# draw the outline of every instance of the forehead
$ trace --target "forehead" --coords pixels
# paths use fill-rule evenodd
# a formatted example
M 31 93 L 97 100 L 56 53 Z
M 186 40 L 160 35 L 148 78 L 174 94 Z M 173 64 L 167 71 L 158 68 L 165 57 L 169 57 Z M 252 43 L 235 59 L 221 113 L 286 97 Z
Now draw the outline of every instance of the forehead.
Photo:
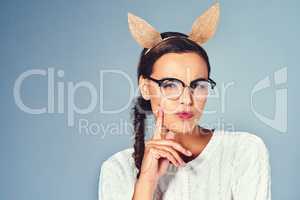
M 189 52 L 187 53 L 168 53 L 162 56 L 154 63 L 152 75 L 154 77 L 160 79 L 160 78 L 171 77 L 177 78 L 185 81 L 189 81 L 193 80 L 197 78 L 208 78 L 208 73 L 207 66 L 205 61 L 202 57 L 197 54 L 193 52 Z

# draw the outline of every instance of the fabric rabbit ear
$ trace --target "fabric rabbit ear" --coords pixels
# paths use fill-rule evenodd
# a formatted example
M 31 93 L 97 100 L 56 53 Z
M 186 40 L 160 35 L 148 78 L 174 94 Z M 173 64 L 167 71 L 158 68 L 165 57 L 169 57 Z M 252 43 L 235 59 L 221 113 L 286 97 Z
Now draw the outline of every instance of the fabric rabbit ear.
M 210 39 L 214 34 L 217 28 L 220 12 L 219 4 L 218 2 L 213 5 L 200 16 L 195 20 L 192 26 L 192 31 L 188 34 L 188 38 L 194 41 L 200 45 L 204 43 Z
M 162 40 L 160 33 L 153 27 L 151 25 L 141 18 L 136 16 L 131 13 L 128 13 L 128 21 L 129 29 L 133 37 L 137 42 L 140 45 L 145 48 L 151 48 Z

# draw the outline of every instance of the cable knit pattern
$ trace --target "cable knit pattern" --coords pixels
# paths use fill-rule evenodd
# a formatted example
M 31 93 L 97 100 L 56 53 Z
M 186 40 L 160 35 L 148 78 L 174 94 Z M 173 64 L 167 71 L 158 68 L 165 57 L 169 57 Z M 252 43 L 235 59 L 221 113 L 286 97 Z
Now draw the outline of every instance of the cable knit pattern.
M 264 142 L 260 137 L 248 132 L 229 132 L 222 130 L 215 130 L 213 136 L 202 152 L 185 166 L 177 168 L 176 166 L 170 164 L 165 175 L 161 177 L 153 197 L 154 200 L 271 200 L 271 169 L 269 161 L 269 152 Z M 131 200 L 133 195 L 137 172 L 132 156 L 133 148 L 128 148 L 114 154 L 102 163 L 99 178 L 98 192 L 99 200 Z

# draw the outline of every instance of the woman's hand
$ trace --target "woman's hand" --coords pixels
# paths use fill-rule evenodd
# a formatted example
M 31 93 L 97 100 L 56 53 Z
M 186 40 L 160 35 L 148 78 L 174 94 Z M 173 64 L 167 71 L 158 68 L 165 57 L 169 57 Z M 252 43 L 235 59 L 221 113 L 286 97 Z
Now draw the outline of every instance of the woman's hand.
M 135 200 L 143 199 L 147 200 L 153 199 L 153 195 L 157 185 L 159 179 L 166 171 L 170 163 L 170 162 L 176 166 L 184 165 L 185 163 L 181 158 L 178 153 L 178 151 L 188 156 L 192 156 L 192 153 L 186 150 L 181 144 L 177 143 L 174 139 L 174 133 L 166 130 L 163 124 L 164 114 L 162 109 L 159 109 L 158 112 L 155 129 L 153 136 L 151 139 L 145 142 L 145 147 L 141 169 L 140 175 L 137 181 L 136 181 L 134 193 L 132 199 Z
M 151 182 L 156 183 L 162 175 L 164 175 L 170 163 L 178 167 L 184 165 L 185 163 L 180 156 L 178 152 L 180 152 L 188 156 L 192 156 L 192 153 L 185 149 L 181 144 L 177 143 L 174 139 L 174 133 L 171 132 L 165 129 L 164 124 L 164 114 L 163 110 L 159 107 L 156 122 L 155 130 L 152 138 L 145 142 L 145 149 L 141 169 L 140 178 Z

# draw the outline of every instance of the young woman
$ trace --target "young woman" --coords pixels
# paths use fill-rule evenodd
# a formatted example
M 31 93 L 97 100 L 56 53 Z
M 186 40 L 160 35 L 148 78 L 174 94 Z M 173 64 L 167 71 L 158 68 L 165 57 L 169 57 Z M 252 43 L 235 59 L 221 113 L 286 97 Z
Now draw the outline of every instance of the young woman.
M 192 40 L 185 34 L 177 32 L 164 32 L 160 34 L 162 40 L 151 48 L 144 48 L 141 54 L 137 71 L 140 94 L 133 109 L 135 140 L 134 146 L 116 153 L 102 163 L 100 174 L 99 185 L 99 200 L 150 200 L 154 199 L 173 200 L 251 200 L 271 200 L 270 168 L 268 151 L 262 139 L 254 134 L 246 132 L 228 132 L 223 130 L 205 129 L 197 124 L 201 117 L 208 97 L 216 84 L 210 77 L 211 66 L 206 52 L 199 44 Z M 145 141 L 145 119 L 148 114 L 154 114 L 156 120 L 155 127 L 151 139 Z

